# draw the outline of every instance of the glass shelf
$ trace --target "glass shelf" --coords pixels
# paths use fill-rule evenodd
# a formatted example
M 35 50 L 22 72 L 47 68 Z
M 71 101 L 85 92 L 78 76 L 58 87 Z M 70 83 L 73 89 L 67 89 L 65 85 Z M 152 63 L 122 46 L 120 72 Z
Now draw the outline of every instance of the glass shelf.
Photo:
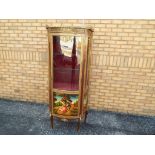
M 54 87 L 53 92 L 55 93 L 59 93 L 68 94 L 72 94 L 79 95 L 79 90 L 74 90 L 76 91 L 70 90 L 72 91 L 66 90 L 61 90 L 63 89 L 59 90 L 61 89 L 55 89 Z

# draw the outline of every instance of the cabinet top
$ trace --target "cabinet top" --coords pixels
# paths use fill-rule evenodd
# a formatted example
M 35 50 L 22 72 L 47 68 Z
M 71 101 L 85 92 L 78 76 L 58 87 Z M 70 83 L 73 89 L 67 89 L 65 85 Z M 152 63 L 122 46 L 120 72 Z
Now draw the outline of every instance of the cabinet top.
M 84 32 L 92 33 L 93 31 L 94 30 L 90 27 L 80 27 L 76 26 L 78 27 L 73 26 L 63 27 L 59 26 L 61 27 L 56 26 L 54 27 L 49 27 L 47 24 L 46 28 L 48 31 L 49 32 L 58 33 L 56 32 L 67 33 L 86 33 Z

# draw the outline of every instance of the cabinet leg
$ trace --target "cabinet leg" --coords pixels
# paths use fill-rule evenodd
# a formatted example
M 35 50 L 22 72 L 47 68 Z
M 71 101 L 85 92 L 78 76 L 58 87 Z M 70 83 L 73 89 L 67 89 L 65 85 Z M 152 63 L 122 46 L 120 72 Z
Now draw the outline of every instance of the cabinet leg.
M 88 114 L 88 110 L 87 112 L 86 110 L 85 115 L 84 123 L 86 123 L 87 116 Z
M 54 118 L 51 114 L 51 119 L 50 117 L 51 122 L 51 126 L 53 129 L 54 125 Z
M 79 131 L 80 127 L 81 119 L 79 117 L 77 127 L 77 131 Z

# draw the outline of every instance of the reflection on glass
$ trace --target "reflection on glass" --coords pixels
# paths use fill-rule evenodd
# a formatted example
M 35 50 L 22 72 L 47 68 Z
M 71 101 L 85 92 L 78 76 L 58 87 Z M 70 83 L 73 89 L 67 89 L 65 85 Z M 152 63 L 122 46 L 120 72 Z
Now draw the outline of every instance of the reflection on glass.
M 81 43 L 81 39 L 80 37 L 70 36 L 53 36 L 53 57 L 54 79 L 54 84 L 53 82 L 54 88 L 66 90 L 78 90 L 79 86 L 79 80 L 80 62 Z

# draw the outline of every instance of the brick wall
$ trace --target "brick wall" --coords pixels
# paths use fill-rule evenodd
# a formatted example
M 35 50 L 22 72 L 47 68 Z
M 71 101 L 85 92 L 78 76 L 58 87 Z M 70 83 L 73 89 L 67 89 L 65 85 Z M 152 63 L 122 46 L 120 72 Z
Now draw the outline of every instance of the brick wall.
M 91 73 L 90 86 L 90 108 L 103 109 L 111 111 L 149 115 L 155 115 L 155 38 L 155 20 L 85 20 L 85 25 L 92 26 L 94 29 Z M 46 103 L 48 102 L 48 90 L 47 53 L 48 49 L 46 25 L 53 26 L 79 26 L 83 25 L 83 20 L 0 20 L 0 98 Z

